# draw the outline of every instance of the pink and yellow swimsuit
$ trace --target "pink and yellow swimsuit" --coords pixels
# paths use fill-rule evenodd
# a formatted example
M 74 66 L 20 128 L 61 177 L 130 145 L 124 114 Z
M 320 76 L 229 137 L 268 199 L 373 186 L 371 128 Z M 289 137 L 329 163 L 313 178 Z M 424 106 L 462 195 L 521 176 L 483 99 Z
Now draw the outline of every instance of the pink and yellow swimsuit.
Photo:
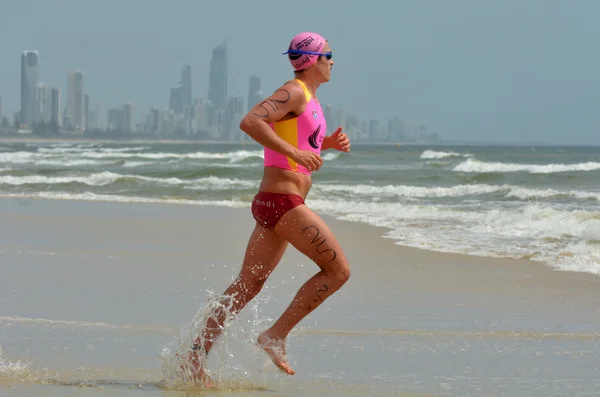
M 321 146 L 326 133 L 326 121 L 321 107 L 319 103 L 311 94 L 304 83 L 299 79 L 294 80 L 301 85 L 305 94 L 307 101 L 305 111 L 297 117 L 288 120 L 272 123 L 271 127 L 279 137 L 300 150 L 311 151 L 317 154 L 321 153 Z M 302 173 L 310 176 L 311 172 L 303 166 L 296 163 L 290 158 L 271 149 L 264 147 L 264 165 L 268 167 L 276 167 Z
M 307 101 L 305 111 L 300 115 L 291 119 L 274 123 L 270 126 L 278 136 L 296 148 L 306 151 L 310 151 L 320 155 L 322 143 L 327 130 L 326 121 L 320 104 L 312 95 L 301 80 L 296 79 L 303 89 Z M 256 221 L 267 229 L 274 229 L 281 217 L 289 210 L 304 203 L 304 198 L 296 194 L 286 194 L 267 192 L 258 192 L 252 203 L 252 214 Z M 310 171 L 290 158 L 264 146 L 264 167 L 274 167 L 310 175 Z

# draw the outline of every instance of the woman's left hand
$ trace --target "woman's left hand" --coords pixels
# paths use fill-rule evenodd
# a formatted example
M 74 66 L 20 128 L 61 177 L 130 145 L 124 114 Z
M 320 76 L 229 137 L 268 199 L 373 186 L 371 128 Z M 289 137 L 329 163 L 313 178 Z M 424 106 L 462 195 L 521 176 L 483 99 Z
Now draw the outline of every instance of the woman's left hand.
M 350 140 L 346 134 L 342 132 L 342 127 L 338 127 L 336 131 L 330 136 L 326 137 L 326 141 L 323 146 L 327 149 L 332 149 L 345 152 L 350 152 Z

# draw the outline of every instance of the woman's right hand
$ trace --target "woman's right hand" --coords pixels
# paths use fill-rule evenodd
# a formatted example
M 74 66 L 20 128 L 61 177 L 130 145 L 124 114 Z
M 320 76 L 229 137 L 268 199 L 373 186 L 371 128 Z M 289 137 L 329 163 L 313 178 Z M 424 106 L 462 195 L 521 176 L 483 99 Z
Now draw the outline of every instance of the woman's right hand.
M 323 161 L 321 157 L 317 154 L 313 152 L 309 151 L 301 150 L 296 150 L 293 155 L 292 158 L 296 163 L 305 167 L 310 171 L 317 171 L 322 165 Z

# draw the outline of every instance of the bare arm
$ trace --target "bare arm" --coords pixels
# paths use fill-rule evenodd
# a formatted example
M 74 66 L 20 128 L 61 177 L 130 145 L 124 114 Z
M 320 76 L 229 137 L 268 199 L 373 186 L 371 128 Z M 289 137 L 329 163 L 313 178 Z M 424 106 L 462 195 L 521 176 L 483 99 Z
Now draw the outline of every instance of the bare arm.
M 256 141 L 262 145 L 289 157 L 293 157 L 297 149 L 282 139 L 274 133 L 269 124 L 280 120 L 290 113 L 299 115 L 305 106 L 306 100 L 303 89 L 297 84 L 291 83 L 286 83 L 278 89 L 269 97 L 253 107 L 243 119 L 240 124 L 240 129 Z

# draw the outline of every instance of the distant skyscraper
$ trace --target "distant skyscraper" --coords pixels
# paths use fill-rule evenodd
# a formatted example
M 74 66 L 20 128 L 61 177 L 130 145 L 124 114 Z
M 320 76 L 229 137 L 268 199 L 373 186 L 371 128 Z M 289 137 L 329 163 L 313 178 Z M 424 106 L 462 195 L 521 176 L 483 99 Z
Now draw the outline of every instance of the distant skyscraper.
M 346 129 L 350 126 L 346 124 L 346 114 L 344 110 L 344 109 L 339 108 L 334 111 L 334 113 L 335 119 L 337 124 L 343 128 Z
M 0 126 L 2 121 L 3 120 L 2 105 L 2 98 L 0 95 Z
M 327 125 L 327 132 L 331 132 L 335 131 L 336 128 L 337 130 L 336 120 L 334 119 L 334 115 L 332 105 L 328 104 L 326 104 L 324 108 L 324 115 Z
M 85 94 L 84 97 L 84 105 L 83 109 L 84 121 L 84 130 L 92 129 L 91 128 L 90 123 L 89 98 L 90 100 L 89 94 Z
M 96 104 L 95 113 L 96 114 L 94 129 L 97 129 L 103 131 L 107 130 L 106 114 L 104 110 L 103 104 L 101 102 L 97 102 Z
M 249 82 L 249 89 L 247 107 L 247 112 L 258 103 L 262 100 L 261 83 L 260 78 L 256 76 L 251 76 Z
M 125 104 L 122 108 L 122 130 L 125 132 L 133 132 L 135 129 L 134 106 L 131 104 Z
M 204 101 L 197 100 L 193 106 L 193 128 L 195 135 L 203 136 L 206 137 L 208 132 L 208 123 L 207 110 Z
M 184 109 L 183 100 L 183 86 L 179 84 L 176 88 L 171 88 L 169 102 L 169 108 L 176 114 L 182 114 Z
M 38 51 L 24 51 L 21 55 L 21 100 L 20 123 L 28 125 L 30 128 L 34 120 L 33 119 L 34 99 L 36 87 L 39 83 L 38 68 Z
M 192 92 L 191 69 L 190 65 L 183 65 L 182 70 L 181 77 L 178 85 L 170 89 L 169 108 L 176 114 L 183 114 L 186 112 L 191 112 L 191 108 L 193 104 L 192 99 Z
M 50 95 L 51 99 L 50 104 L 51 111 L 50 120 L 51 125 L 56 127 L 60 127 L 62 123 L 61 122 L 61 108 L 60 93 L 60 89 L 56 87 L 52 87 L 50 90 Z
M 208 98 L 212 103 L 215 110 L 224 110 L 227 105 L 228 89 L 227 85 L 228 81 L 227 41 L 225 41 L 212 50 L 212 57 L 210 67 L 209 83 Z
M 33 126 L 42 122 L 46 124 L 50 122 L 51 114 L 51 88 L 47 85 L 42 83 L 38 83 L 35 88 L 34 95 L 32 116 L 32 120 Z
M 67 85 L 68 89 L 67 96 L 67 106 L 68 114 L 72 124 L 70 128 L 76 132 L 81 133 L 85 128 L 85 109 L 83 87 L 83 81 L 84 75 L 82 71 L 78 70 L 73 70 L 68 72 L 68 78 Z
M 243 97 L 230 97 L 227 106 L 225 123 L 224 130 L 228 136 L 229 140 L 237 140 L 242 138 L 242 134 L 239 128 L 239 125 L 244 115 L 244 101 Z
M 183 108 L 185 109 L 187 107 L 192 106 L 193 102 L 192 101 L 192 84 L 191 67 L 188 65 L 184 65 L 182 68 L 181 84 L 182 90 L 181 92 Z

